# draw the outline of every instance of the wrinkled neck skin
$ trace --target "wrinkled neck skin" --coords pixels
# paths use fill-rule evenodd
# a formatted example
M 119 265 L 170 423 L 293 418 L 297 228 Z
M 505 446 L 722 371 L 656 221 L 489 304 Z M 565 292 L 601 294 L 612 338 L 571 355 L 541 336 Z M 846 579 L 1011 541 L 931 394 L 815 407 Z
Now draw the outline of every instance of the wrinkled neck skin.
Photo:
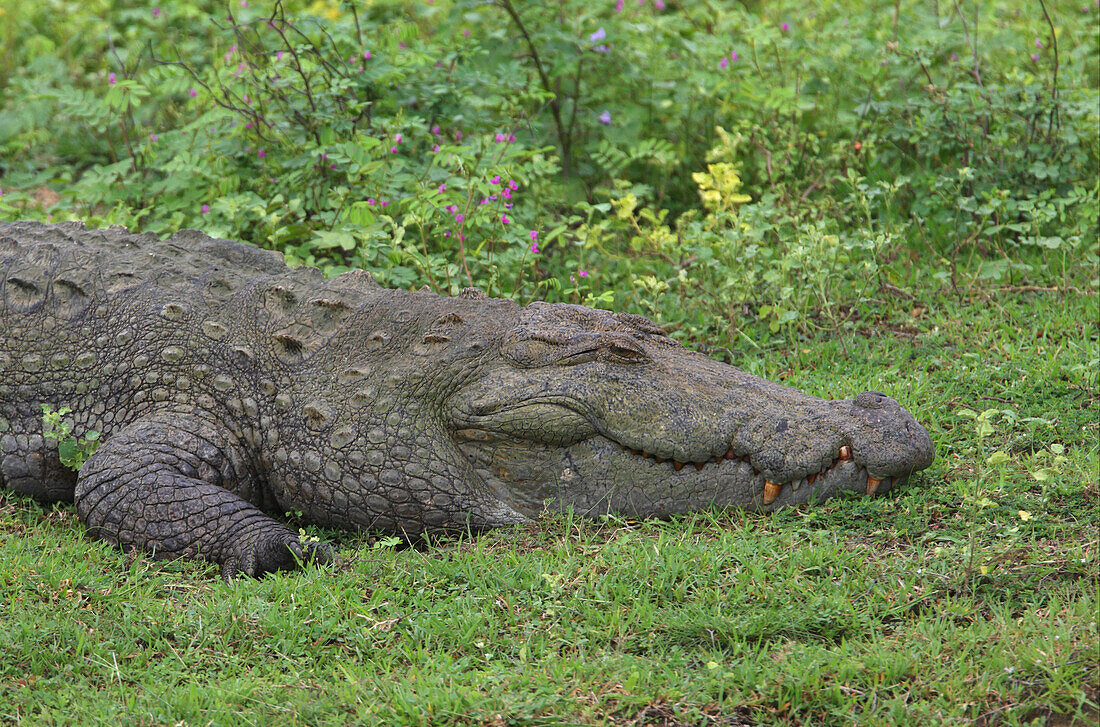
M 817 501 L 845 491 L 867 494 L 885 491 L 931 463 L 934 451 L 928 434 L 896 401 L 878 392 L 865 392 L 852 400 L 828 401 L 755 377 L 680 346 L 646 318 L 570 305 L 535 303 L 526 307 L 473 294 L 461 299 L 389 290 L 384 311 L 360 310 L 352 329 L 378 346 L 372 354 L 344 368 L 342 391 L 349 432 L 358 431 L 349 461 L 354 479 L 374 481 L 362 503 L 337 502 L 358 525 L 408 531 L 457 526 L 487 527 L 522 521 L 549 508 L 595 515 L 612 512 L 636 516 L 665 516 L 714 506 L 769 510 L 785 505 Z M 338 345 L 324 358 L 347 356 Z M 342 370 L 327 362 L 319 370 Z

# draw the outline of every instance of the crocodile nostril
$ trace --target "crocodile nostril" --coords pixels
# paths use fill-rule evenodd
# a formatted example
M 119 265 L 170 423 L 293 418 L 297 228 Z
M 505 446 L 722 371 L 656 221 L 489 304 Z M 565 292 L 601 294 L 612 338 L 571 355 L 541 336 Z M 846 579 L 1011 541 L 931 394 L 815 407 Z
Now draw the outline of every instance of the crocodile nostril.
M 874 391 L 864 391 L 854 399 L 854 404 L 862 408 L 869 409 L 875 409 L 882 408 L 891 399 L 882 392 Z

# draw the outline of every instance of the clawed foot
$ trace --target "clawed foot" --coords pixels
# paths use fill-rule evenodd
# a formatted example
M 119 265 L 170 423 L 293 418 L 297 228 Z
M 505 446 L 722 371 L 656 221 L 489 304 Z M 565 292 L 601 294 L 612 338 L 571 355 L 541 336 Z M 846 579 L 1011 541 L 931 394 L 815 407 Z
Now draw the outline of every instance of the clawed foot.
M 293 532 L 286 530 L 282 532 L 267 532 L 240 540 L 229 557 L 223 562 L 221 571 L 223 579 L 229 584 L 237 575 L 260 577 L 267 573 L 282 570 L 293 570 L 308 564 L 327 565 L 335 560 L 335 552 L 329 544 L 317 541 L 304 542 Z

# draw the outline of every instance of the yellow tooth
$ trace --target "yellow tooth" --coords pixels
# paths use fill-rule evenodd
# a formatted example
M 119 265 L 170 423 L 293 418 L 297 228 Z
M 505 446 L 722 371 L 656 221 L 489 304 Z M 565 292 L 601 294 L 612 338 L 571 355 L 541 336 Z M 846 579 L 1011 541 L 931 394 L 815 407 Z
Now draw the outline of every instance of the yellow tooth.
M 844 445 L 840 448 L 839 457 L 840 460 L 851 460 L 852 456 L 850 447 L 848 445 Z
M 874 495 L 877 491 L 882 481 L 880 478 L 869 476 L 867 482 L 867 487 L 866 492 L 868 496 Z
M 769 481 L 765 481 L 763 497 L 763 503 L 767 505 L 771 504 L 777 498 L 781 491 L 781 486 L 773 483 Z

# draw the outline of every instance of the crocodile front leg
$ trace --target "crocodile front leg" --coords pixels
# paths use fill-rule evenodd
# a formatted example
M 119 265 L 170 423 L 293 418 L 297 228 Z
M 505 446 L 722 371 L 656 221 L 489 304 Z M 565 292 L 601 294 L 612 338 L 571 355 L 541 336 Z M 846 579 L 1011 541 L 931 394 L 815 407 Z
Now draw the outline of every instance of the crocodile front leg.
M 274 570 L 292 569 L 305 562 L 328 563 L 333 556 L 329 545 L 300 542 L 298 535 L 237 493 L 258 497 L 259 488 L 242 463 L 244 459 L 218 428 L 190 415 L 161 415 L 136 422 L 113 434 L 80 469 L 75 494 L 76 510 L 92 534 L 127 549 L 139 548 L 158 558 L 201 557 L 221 565 L 223 578 L 230 579 L 239 572 L 255 577 Z

